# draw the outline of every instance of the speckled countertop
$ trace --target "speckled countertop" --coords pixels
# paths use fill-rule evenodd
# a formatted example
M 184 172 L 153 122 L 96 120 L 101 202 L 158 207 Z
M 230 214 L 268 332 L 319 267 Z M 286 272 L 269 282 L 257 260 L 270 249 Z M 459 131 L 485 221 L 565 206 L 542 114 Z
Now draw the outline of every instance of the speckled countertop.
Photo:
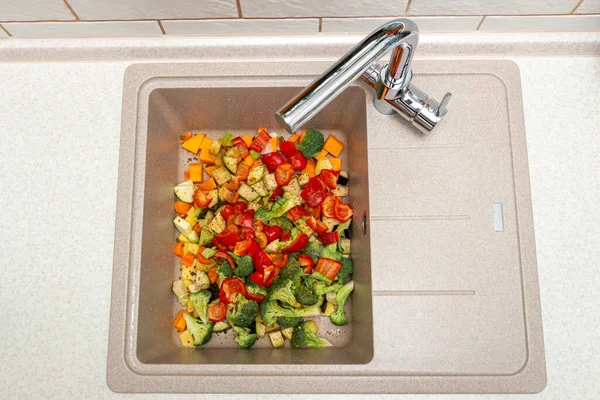
M 106 62 L 79 63 L 59 62 L 0 63 L 0 116 L 0 175 L 2 228 L 0 232 L 0 267 L 4 273 L 0 293 L 1 309 L 0 398 L 184 398 L 179 395 L 124 395 L 112 393 L 106 385 L 106 366 L 123 73 L 130 62 Z M 593 399 L 600 393 L 600 321 L 598 288 L 600 284 L 600 208 L 597 203 L 600 196 L 600 113 L 600 57 L 521 58 L 510 56 L 521 68 L 528 146 L 548 376 L 547 388 L 534 398 Z M 234 399 L 273 398 L 277 396 L 184 395 L 188 398 Z M 506 399 L 518 396 L 492 395 L 469 397 Z M 299 400 L 309 396 L 285 396 Z M 419 398 L 440 398 L 445 396 L 420 396 Z M 368 396 L 343 396 L 358 399 Z M 342 397 L 318 396 L 329 399 Z

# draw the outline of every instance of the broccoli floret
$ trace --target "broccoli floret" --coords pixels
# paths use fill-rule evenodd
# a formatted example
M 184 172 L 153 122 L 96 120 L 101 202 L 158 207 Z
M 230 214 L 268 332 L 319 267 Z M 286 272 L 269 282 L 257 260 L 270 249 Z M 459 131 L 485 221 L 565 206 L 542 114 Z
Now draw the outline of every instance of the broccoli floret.
M 281 306 L 275 301 L 266 301 L 261 304 L 261 317 L 264 323 L 268 325 L 273 325 L 278 317 L 297 317 L 301 318 L 304 317 L 317 316 L 322 314 L 321 310 L 321 306 L 323 302 L 322 296 L 315 305 L 308 307 L 296 309 L 285 308 Z
M 307 255 L 314 259 L 320 257 L 322 250 L 323 252 L 324 246 L 318 241 L 312 241 L 314 242 L 309 242 L 309 244 L 305 248 L 302 253 Z
M 335 292 L 343 286 L 340 284 L 329 285 L 327 281 L 320 280 L 317 274 L 316 278 L 314 273 L 306 279 L 305 282 L 307 286 L 315 295 L 320 296 L 326 294 L 330 292 Z
M 324 137 L 322 133 L 313 129 L 309 129 L 304 137 L 300 143 L 296 145 L 297 149 L 303 153 L 307 157 L 313 157 L 317 155 L 323 149 L 324 143 Z
M 303 319 L 300 317 L 278 317 L 276 320 L 279 325 L 284 328 L 297 326 Z
M 267 300 L 278 300 L 283 303 L 287 304 L 293 307 L 301 307 L 301 305 L 296 299 L 294 295 L 292 287 L 293 285 L 293 281 L 289 279 L 286 279 L 278 277 L 270 287 L 269 286 Z
M 346 279 L 353 273 L 354 269 L 353 262 L 348 258 L 343 257 L 341 261 L 343 266 L 342 267 L 338 273 L 337 278 L 340 284 L 345 284 Z
M 318 301 L 318 296 L 314 293 L 307 287 L 303 285 L 299 285 L 294 291 L 294 296 L 298 302 L 305 306 L 310 306 L 316 304 Z
M 319 257 L 331 259 L 336 261 L 340 261 L 344 258 L 342 254 L 337 250 L 337 243 L 334 243 L 324 247 Z
M 211 297 L 211 292 L 207 290 L 203 290 L 190 294 L 189 297 L 193 304 L 195 310 L 198 315 L 199 319 L 205 324 L 209 322 L 207 311 L 207 307 Z
M 336 294 L 337 307 L 336 311 L 332 313 L 330 317 L 333 324 L 340 326 L 346 325 L 349 322 L 344 310 L 344 307 L 347 300 L 354 287 L 354 281 L 350 281 L 339 289 Z
M 278 278 L 280 280 L 292 280 L 307 275 L 303 271 L 297 259 L 290 257 L 287 264 L 280 271 Z
M 234 325 L 234 329 L 237 334 L 235 340 L 243 349 L 249 348 L 253 346 L 257 340 L 257 334 L 251 333 L 250 329 L 246 328 L 241 328 Z
M 231 325 L 239 327 L 245 328 L 251 325 L 254 321 L 259 312 L 259 306 L 255 301 L 246 299 L 241 293 L 236 296 L 236 300 L 233 304 L 233 308 L 227 312 L 227 318 Z
M 268 296 L 267 295 L 267 288 L 259 285 L 254 282 L 250 280 L 249 279 L 246 283 L 246 288 L 248 292 L 254 295 L 260 295 L 264 297 Z
M 330 342 L 323 338 L 319 338 L 314 332 L 307 328 L 307 321 L 303 321 L 294 328 L 291 343 L 292 347 L 296 348 L 301 347 L 328 347 L 333 345 Z
M 244 278 L 248 276 L 254 272 L 253 259 L 249 256 L 238 256 L 233 253 L 229 253 L 232 257 L 236 263 L 236 267 L 233 271 L 234 275 L 240 278 Z
M 206 325 L 201 321 L 187 314 L 184 314 L 185 322 L 186 320 L 187 329 L 194 338 L 193 346 L 200 346 L 206 343 L 210 340 L 213 331 L 214 323 L 209 321 Z
M 222 264 L 217 267 L 217 271 L 221 279 L 228 278 L 233 276 L 233 270 L 230 265 L 228 261 L 224 261 Z

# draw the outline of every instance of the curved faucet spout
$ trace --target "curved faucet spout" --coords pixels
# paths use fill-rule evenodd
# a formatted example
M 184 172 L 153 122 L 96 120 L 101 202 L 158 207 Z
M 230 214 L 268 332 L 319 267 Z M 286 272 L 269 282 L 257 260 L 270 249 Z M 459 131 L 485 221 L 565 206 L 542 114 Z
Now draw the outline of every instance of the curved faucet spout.
M 279 124 L 291 134 L 313 117 L 344 90 L 353 81 L 362 75 L 364 80 L 376 89 L 378 101 L 390 103 L 390 106 L 386 105 L 390 110 L 395 108 L 393 102 L 400 97 L 409 89 L 412 76 L 411 65 L 418 41 L 418 27 L 414 22 L 408 19 L 395 19 L 383 25 L 374 31 L 353 48 L 336 63 L 299 93 L 276 113 L 275 117 Z M 389 64 L 382 68 L 377 63 L 388 51 L 392 51 Z M 376 107 L 383 110 L 383 106 Z

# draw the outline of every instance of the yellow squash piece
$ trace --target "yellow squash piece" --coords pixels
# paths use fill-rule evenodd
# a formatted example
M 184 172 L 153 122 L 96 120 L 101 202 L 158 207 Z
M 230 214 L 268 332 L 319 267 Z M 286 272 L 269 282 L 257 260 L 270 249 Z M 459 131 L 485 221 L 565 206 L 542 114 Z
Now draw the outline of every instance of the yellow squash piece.
M 323 149 L 324 149 L 335 157 L 338 157 L 344 147 L 344 145 L 338 138 L 331 134 L 330 134 L 324 145 Z
M 195 347 L 193 343 L 194 341 L 192 336 L 187 329 L 184 331 L 179 333 L 178 335 L 180 339 L 181 343 L 184 347 Z
M 199 150 L 200 149 L 205 137 L 205 134 L 198 134 L 200 135 L 196 135 L 185 141 L 182 145 L 183 148 L 195 154 L 197 154 Z

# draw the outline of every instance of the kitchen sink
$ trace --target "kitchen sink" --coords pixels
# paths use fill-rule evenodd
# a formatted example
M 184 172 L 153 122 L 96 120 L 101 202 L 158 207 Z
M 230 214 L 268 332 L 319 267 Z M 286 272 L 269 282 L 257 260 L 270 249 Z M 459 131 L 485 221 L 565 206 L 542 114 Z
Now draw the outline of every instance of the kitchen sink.
M 326 317 L 316 317 L 321 335 L 331 341 L 334 347 L 319 349 L 273 349 L 266 338 L 249 350 L 240 349 L 229 334 L 215 335 L 207 345 L 196 349 L 182 347 L 170 323 L 179 307 L 170 285 L 179 275 L 179 264 L 171 252 L 176 234 L 172 224 L 173 188 L 194 158 L 179 147 L 178 136 L 190 130 L 216 138 L 226 133 L 253 134 L 262 126 L 285 137 L 272 113 L 330 65 L 327 61 L 214 62 L 192 64 L 135 64 L 125 72 L 107 383 L 116 392 L 330 393 L 426 393 L 537 392 L 545 386 L 545 367 L 525 137 L 518 67 L 507 61 L 414 61 L 414 81 L 430 94 L 446 88 L 454 95 L 448 116 L 432 133 L 422 134 L 399 116 L 383 116 L 372 107 L 373 90 L 357 80 L 306 125 L 344 140 L 343 164 L 350 177 L 350 201 L 355 213 L 351 231 L 356 288 L 348 309 L 351 323 L 343 328 L 331 325 Z

